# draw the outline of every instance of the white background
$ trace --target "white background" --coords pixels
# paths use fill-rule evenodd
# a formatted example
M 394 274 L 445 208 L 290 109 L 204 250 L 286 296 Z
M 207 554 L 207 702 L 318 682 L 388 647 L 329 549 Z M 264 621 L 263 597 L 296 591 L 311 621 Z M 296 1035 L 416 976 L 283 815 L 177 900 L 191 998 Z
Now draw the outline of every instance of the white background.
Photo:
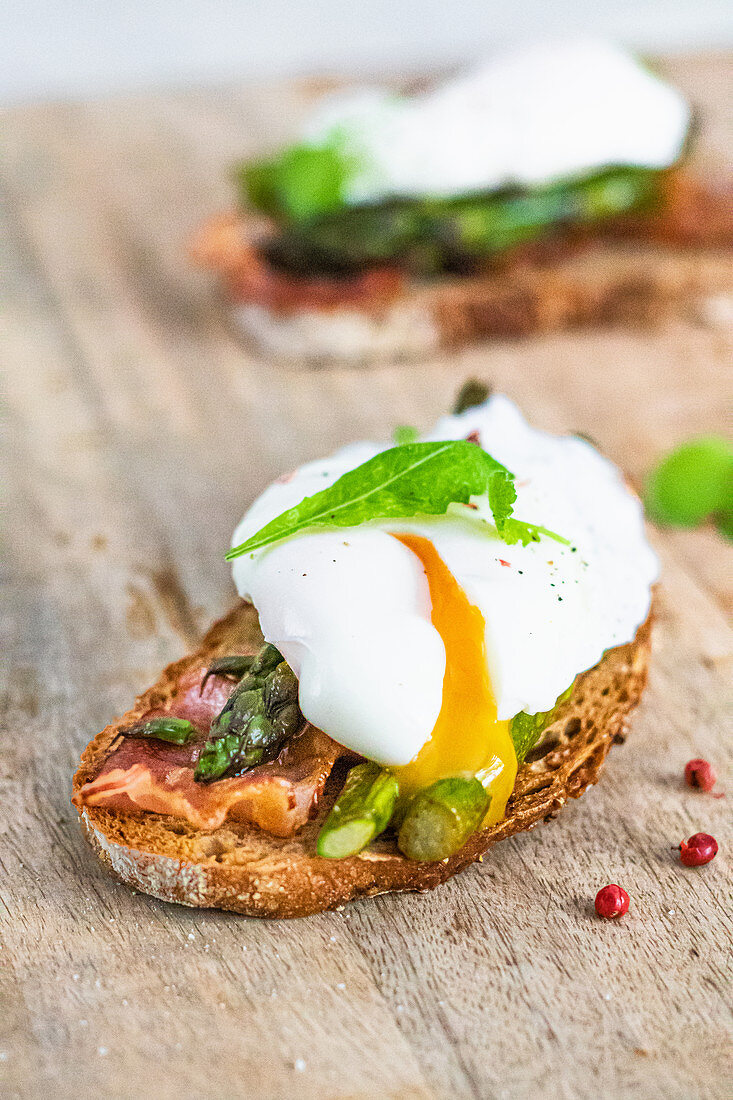
M 94 94 L 154 85 L 178 85 L 234 79 L 245 80 L 286 73 L 406 71 L 472 59 L 500 43 L 522 36 L 588 31 L 610 37 L 640 50 L 680 50 L 733 45 L 733 2 L 727 0 L 410 0 L 109 0 L 0 0 L 0 102 Z

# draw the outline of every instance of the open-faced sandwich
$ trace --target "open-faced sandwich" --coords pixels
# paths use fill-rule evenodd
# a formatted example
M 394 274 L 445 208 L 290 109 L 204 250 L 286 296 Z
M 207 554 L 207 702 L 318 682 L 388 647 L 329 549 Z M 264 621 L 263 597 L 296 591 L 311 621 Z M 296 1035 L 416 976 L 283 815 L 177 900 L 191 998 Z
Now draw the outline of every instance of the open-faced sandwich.
M 307 120 L 297 141 L 269 158 L 244 163 L 237 171 L 241 209 L 207 223 L 192 245 L 194 259 L 222 275 L 239 327 L 266 352 L 283 357 L 367 359 L 413 355 L 491 335 L 515 335 L 585 323 L 646 320 L 661 316 L 671 304 L 730 287 L 729 247 L 733 241 L 733 207 L 730 180 L 701 176 L 689 162 L 692 114 L 683 96 L 634 59 L 610 45 L 583 40 L 536 45 L 512 51 L 423 95 L 407 96 L 371 89 L 327 97 Z M 700 246 L 712 252 L 704 268 L 699 263 Z
M 123 718 L 104 729 L 86 748 L 74 781 L 73 798 L 92 846 L 112 872 L 130 885 L 166 900 L 270 916 L 297 916 L 339 905 L 358 895 L 433 887 L 481 856 L 492 843 L 549 818 L 596 779 L 610 744 L 622 736 L 647 676 L 651 590 L 658 564 L 645 539 L 640 503 L 611 464 L 581 437 L 555 437 L 530 427 L 510 400 L 496 395 L 474 406 L 464 391 L 459 409 L 423 438 L 404 430 L 397 446 L 358 443 L 282 477 L 254 503 L 235 532 L 230 558 L 241 602 L 209 631 L 198 651 L 170 666 Z

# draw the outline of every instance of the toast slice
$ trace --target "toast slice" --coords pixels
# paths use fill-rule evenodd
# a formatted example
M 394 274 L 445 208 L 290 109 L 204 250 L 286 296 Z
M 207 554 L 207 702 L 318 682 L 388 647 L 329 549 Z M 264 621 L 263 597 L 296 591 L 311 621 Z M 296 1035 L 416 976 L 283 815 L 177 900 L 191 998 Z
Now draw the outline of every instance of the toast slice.
M 458 853 L 439 863 L 413 862 L 402 856 L 388 833 L 358 855 L 337 861 L 316 856 L 315 841 L 320 827 L 344 780 L 344 761 L 336 763 L 312 819 L 291 837 L 277 837 L 243 822 L 228 819 L 217 828 L 203 830 L 182 819 L 157 813 L 123 812 L 85 804 L 81 788 L 96 776 L 124 730 L 152 711 L 163 712 L 175 706 L 184 684 L 205 670 L 213 658 L 229 653 L 255 652 L 262 640 L 255 608 L 243 602 L 211 627 L 197 651 L 167 667 L 156 684 L 139 697 L 131 711 L 99 733 L 85 750 L 73 781 L 73 797 L 87 838 L 106 868 L 122 882 L 160 899 L 193 907 L 215 907 L 252 916 L 291 918 L 338 907 L 356 897 L 394 891 L 431 889 L 481 857 L 492 844 L 555 817 L 565 802 L 596 782 L 610 745 L 625 738 L 629 714 L 639 700 L 645 684 L 650 650 L 650 620 L 641 626 L 633 643 L 607 651 L 599 665 L 577 677 L 570 697 L 563 703 L 554 721 L 520 769 L 504 821 L 474 834 Z
M 277 270 L 262 256 L 259 245 L 273 230 L 259 217 L 232 213 L 213 219 L 198 232 L 189 249 L 194 262 L 220 275 L 237 330 L 261 353 L 277 359 L 321 363 L 337 360 L 356 363 L 412 358 L 494 337 L 516 337 L 582 326 L 655 324 L 680 308 L 706 313 L 706 301 L 733 295 L 733 191 L 726 179 L 698 179 L 681 172 L 671 173 L 663 205 L 658 212 L 619 219 L 595 230 L 570 230 L 554 238 L 524 246 L 502 256 L 481 274 L 414 279 L 393 268 L 374 268 L 352 278 L 295 277 Z

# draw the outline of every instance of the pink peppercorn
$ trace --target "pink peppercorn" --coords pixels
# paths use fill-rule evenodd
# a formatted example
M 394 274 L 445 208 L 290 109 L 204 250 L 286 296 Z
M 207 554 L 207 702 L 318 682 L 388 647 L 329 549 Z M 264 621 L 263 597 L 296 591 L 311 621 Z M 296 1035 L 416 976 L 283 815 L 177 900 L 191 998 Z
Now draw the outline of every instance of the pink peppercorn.
M 682 863 L 687 866 L 700 866 L 708 863 L 714 858 L 718 851 L 718 845 L 715 839 L 710 834 L 698 833 L 690 837 L 687 841 L 683 841 L 680 846 L 680 858 Z
M 691 787 L 700 789 L 704 791 L 710 791 L 716 782 L 717 776 L 715 771 L 709 762 L 703 759 L 693 759 L 686 764 L 684 773 L 686 783 Z
M 616 884 L 608 884 L 597 893 L 595 900 L 595 908 L 598 915 L 605 919 L 613 919 L 623 915 L 628 911 L 630 900 L 626 891 Z

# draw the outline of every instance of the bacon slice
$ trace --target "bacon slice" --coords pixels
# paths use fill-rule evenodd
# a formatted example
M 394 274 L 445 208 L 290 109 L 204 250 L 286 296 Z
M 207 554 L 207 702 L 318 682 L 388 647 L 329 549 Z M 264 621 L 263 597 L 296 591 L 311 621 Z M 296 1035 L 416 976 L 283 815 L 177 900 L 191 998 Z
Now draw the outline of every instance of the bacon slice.
M 124 737 L 107 757 L 96 776 L 82 787 L 73 800 L 77 806 L 102 807 L 121 812 L 152 812 L 182 818 L 204 831 L 216 830 L 227 818 L 250 823 L 283 838 L 294 834 L 311 816 L 335 762 L 346 751 L 321 731 L 310 725 L 286 745 L 275 762 L 255 768 L 245 775 L 202 784 L 194 780 L 194 765 L 212 720 L 223 706 L 234 685 L 218 677 L 210 681 L 203 695 L 198 692 L 204 669 L 193 669 L 182 679 L 179 692 L 167 707 L 148 712 L 141 721 L 163 713 L 187 719 L 197 727 L 201 737 L 187 746 L 178 746 L 159 741 Z
M 228 818 L 251 823 L 277 836 L 291 836 L 308 821 L 336 760 L 344 750 L 315 727 L 306 727 L 305 731 L 288 745 L 275 763 L 258 767 L 242 776 L 206 783 L 195 782 L 190 746 L 184 748 L 132 738 L 126 739 L 107 759 L 96 777 L 84 785 L 75 798 L 77 806 L 104 807 L 123 812 L 142 811 L 166 814 L 187 820 L 196 827 L 206 831 L 218 828 Z

